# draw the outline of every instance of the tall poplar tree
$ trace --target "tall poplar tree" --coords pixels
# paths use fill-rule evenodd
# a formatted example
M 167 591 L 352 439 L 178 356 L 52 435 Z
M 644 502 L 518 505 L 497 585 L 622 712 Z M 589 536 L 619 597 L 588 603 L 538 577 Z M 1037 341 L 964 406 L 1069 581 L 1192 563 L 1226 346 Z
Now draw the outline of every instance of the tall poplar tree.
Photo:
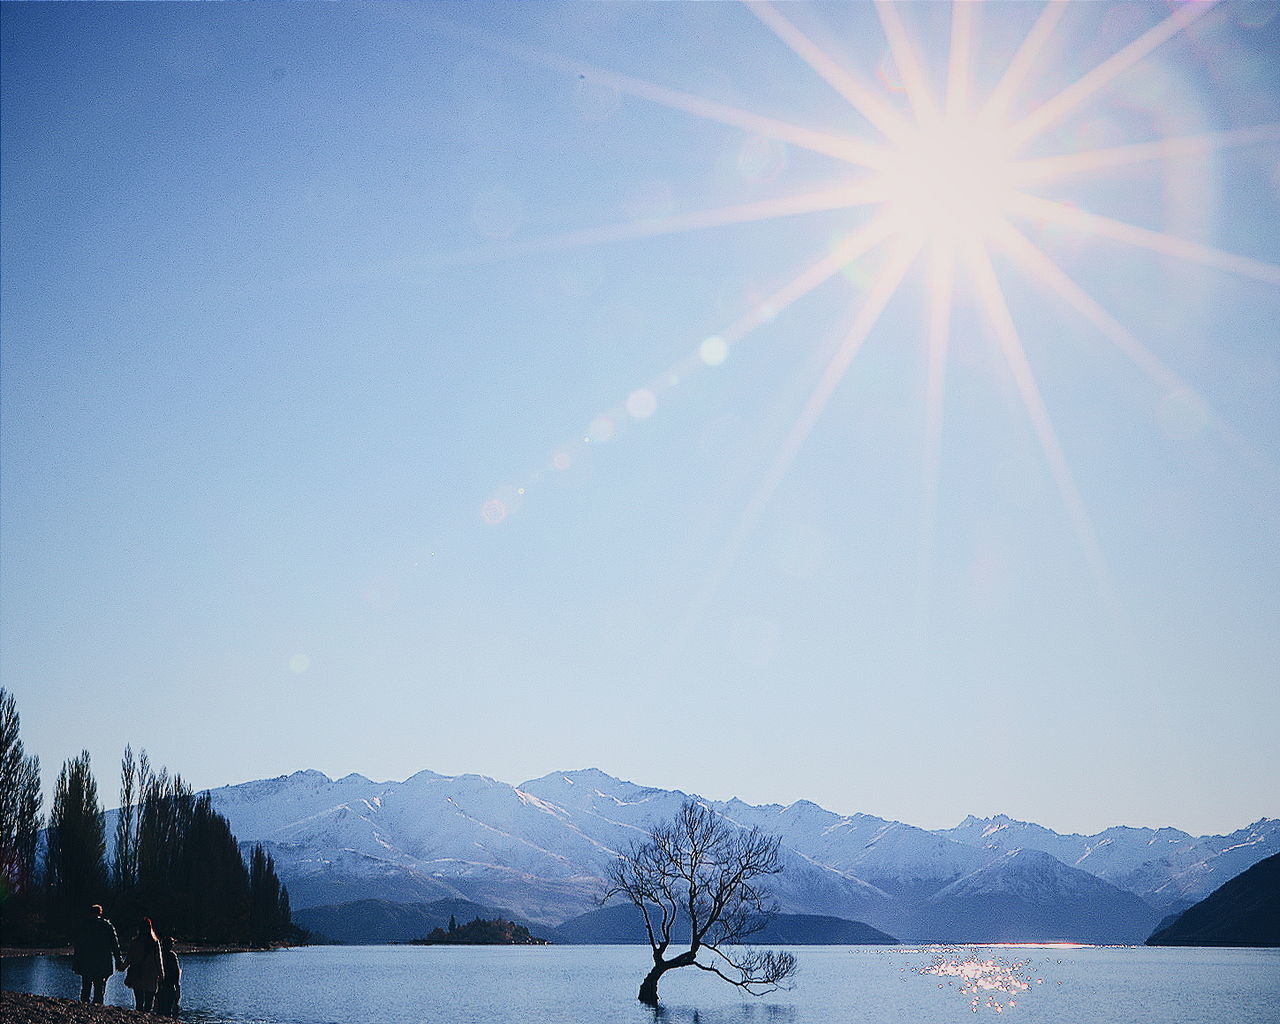
M 89 905 L 102 900 L 107 881 L 105 854 L 105 826 L 88 750 L 64 763 L 56 784 L 48 831 L 47 877 L 50 900 L 51 924 L 65 931 L 83 916 Z
M 20 735 L 20 720 L 13 695 L 0 687 L 0 899 L 32 893 L 36 883 L 36 851 L 39 832 L 43 823 L 41 813 L 42 800 L 39 757 L 26 755 Z
M 137 852 L 136 833 L 137 803 L 139 799 L 139 765 L 130 745 L 126 745 L 122 759 L 121 772 L 120 806 L 115 829 L 115 846 L 113 866 L 113 879 L 117 889 L 122 892 L 137 884 Z

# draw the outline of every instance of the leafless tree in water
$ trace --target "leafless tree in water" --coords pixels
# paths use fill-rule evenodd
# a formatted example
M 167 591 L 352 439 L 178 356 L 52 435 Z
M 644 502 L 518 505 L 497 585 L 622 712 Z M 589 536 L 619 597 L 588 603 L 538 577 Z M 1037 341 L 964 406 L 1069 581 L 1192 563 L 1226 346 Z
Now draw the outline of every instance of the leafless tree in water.
M 791 953 L 745 949 L 741 944 L 761 928 L 774 909 L 760 880 L 782 871 L 778 837 L 736 827 L 701 803 L 687 799 L 673 819 L 654 828 L 648 840 L 638 841 L 611 865 L 602 902 L 622 896 L 639 908 L 652 952 L 653 966 L 640 985 L 639 1001 L 657 1006 L 659 979 L 669 970 L 689 966 L 711 973 L 757 996 L 785 986 L 796 970 L 796 960 Z M 681 937 L 688 927 L 688 948 Z

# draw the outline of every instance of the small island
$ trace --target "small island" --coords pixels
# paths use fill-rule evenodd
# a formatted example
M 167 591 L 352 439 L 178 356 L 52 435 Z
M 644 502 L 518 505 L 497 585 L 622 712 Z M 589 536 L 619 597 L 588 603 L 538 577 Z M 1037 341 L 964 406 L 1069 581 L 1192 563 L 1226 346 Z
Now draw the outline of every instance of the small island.
M 468 945 L 549 945 L 550 941 L 533 936 L 526 926 L 503 919 L 484 920 L 478 917 L 460 926 L 451 914 L 447 929 L 436 926 L 426 937 L 410 940 L 413 945 L 438 945 L 445 944 Z

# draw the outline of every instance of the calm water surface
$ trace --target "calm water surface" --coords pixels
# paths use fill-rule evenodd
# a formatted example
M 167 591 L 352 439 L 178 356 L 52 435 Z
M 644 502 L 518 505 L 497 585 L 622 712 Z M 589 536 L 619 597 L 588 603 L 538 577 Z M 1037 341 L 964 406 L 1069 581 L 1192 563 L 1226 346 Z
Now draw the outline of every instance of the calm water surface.
M 1220 949 L 937 947 L 804 947 L 795 949 L 801 968 L 793 991 L 751 998 L 713 977 L 687 968 L 662 979 L 663 1008 L 656 1012 L 640 1006 L 633 997 L 646 967 L 647 949 L 635 947 L 379 947 L 315 947 L 272 952 L 184 956 L 184 1019 L 211 1024 L 732 1024 L 943 1024 L 986 1018 L 1045 1024 L 1280 1024 L 1280 950 Z M 3 961 L 3 988 L 65 996 L 78 995 L 78 981 L 65 960 L 37 957 Z M 108 984 L 107 1002 L 133 1005 L 119 973 Z

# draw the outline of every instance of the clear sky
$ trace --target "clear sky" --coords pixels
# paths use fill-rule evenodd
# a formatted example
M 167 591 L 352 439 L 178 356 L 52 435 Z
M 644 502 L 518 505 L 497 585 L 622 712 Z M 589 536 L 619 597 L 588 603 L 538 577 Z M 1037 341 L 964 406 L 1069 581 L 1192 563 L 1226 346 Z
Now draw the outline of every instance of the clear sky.
M 400 779 L 422 768 L 518 780 L 589 765 L 635 781 L 759 803 L 803 799 L 934 827 L 1001 811 L 1069 832 L 1129 823 L 1227 832 L 1280 807 L 1280 5 L 1030 3 L 768 6 L 719 4 L 3 4 L 1 669 L 46 775 L 87 746 L 109 803 L 126 741 L 203 787 L 312 768 Z

